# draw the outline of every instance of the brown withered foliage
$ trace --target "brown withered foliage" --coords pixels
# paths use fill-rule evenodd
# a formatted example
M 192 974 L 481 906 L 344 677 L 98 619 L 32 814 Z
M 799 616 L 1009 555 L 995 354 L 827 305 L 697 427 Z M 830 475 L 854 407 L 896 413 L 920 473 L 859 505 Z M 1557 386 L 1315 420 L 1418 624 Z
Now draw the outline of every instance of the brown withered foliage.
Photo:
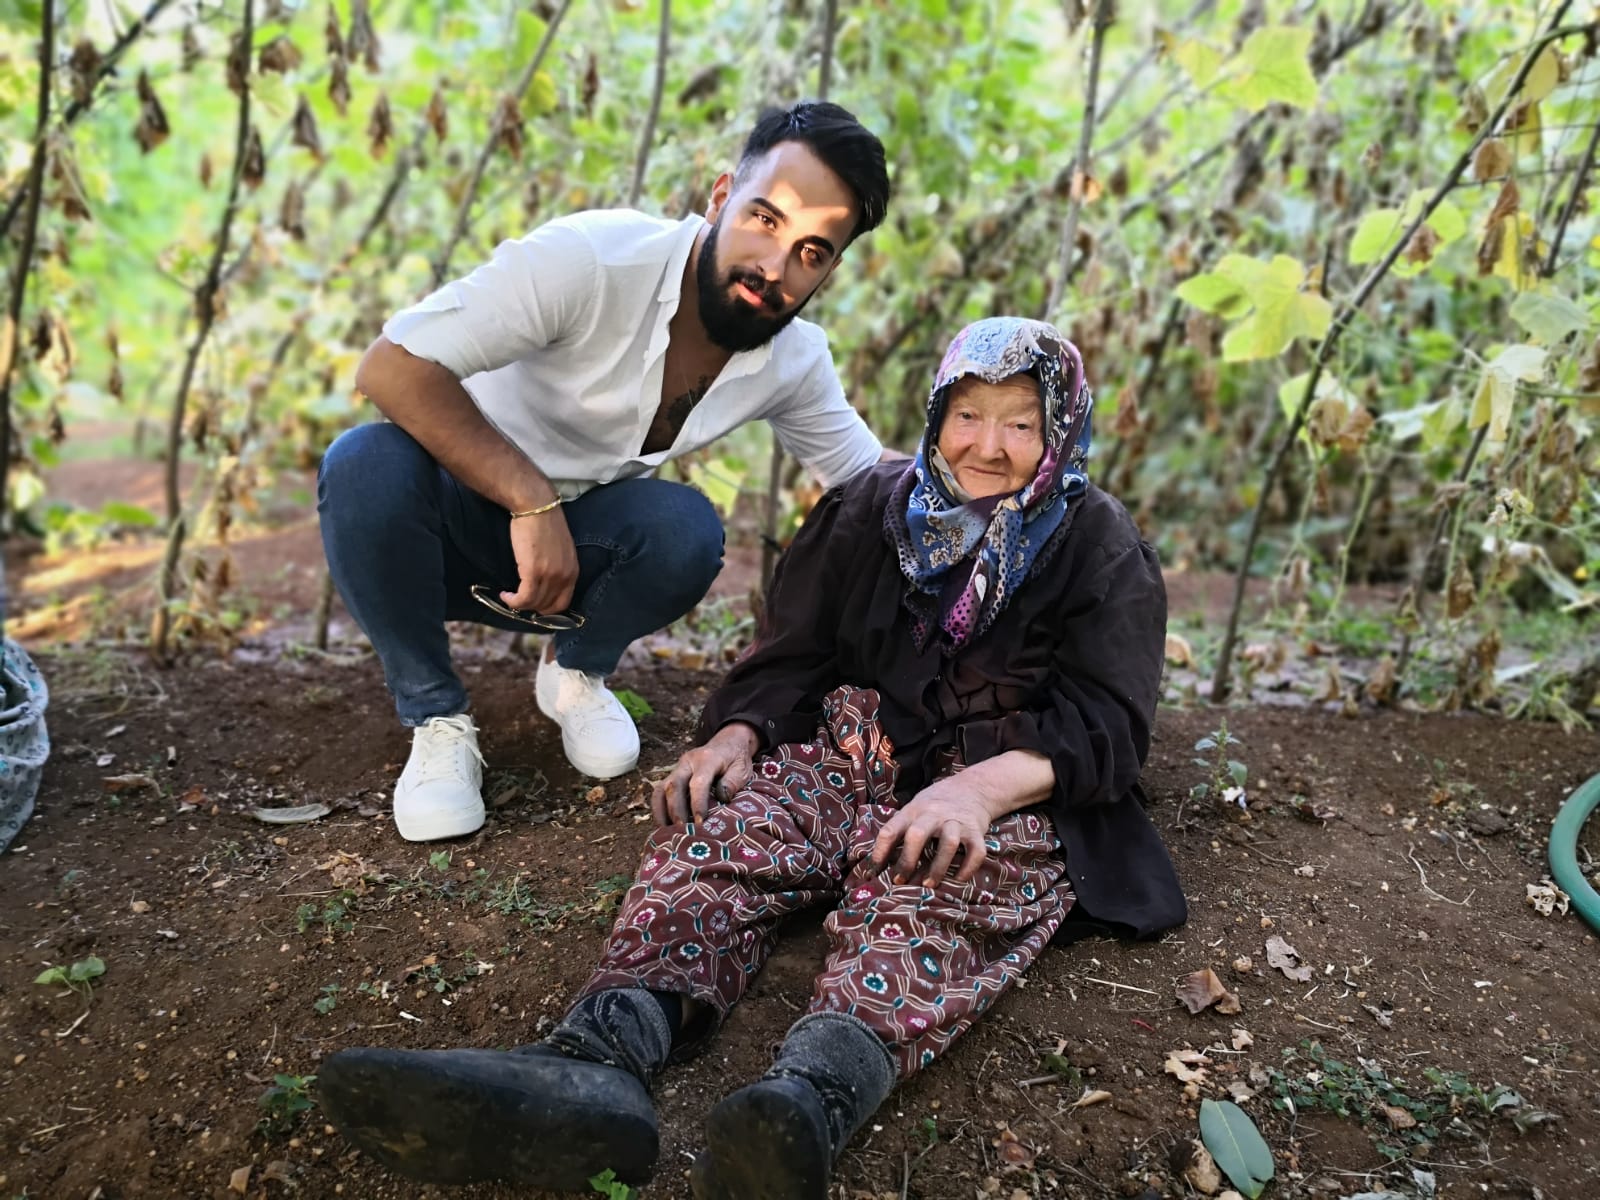
M 88 105 L 92 99 L 94 88 L 98 80 L 103 57 L 89 39 L 82 39 L 75 44 L 68 61 L 68 69 L 71 81 L 72 96 L 75 102 L 81 105 Z
M 150 82 L 147 72 L 141 70 L 137 84 L 137 93 L 140 109 L 140 116 L 134 132 L 135 138 L 143 153 L 148 153 L 166 140 L 170 133 L 170 129 L 165 112 Z
M 433 132 L 437 142 L 443 142 L 448 134 L 448 117 L 442 88 L 436 88 L 430 99 L 425 112 L 425 118 Z
M 257 60 L 259 70 L 263 73 L 271 72 L 283 74 L 295 69 L 303 63 L 303 55 L 287 34 L 280 34 L 260 49 Z
M 298 97 L 292 124 L 293 131 L 292 144 L 309 150 L 319 161 L 324 157 L 324 153 L 315 117 L 303 92 Z
M 252 190 L 259 188 L 264 179 L 266 166 L 262 141 L 258 129 L 252 124 L 249 130 L 242 160 L 239 168 L 241 181 Z
M 393 135 L 393 125 L 390 104 L 386 93 L 380 93 L 371 113 L 367 127 L 370 152 L 374 158 L 382 158 Z
M 351 91 L 348 79 L 348 67 L 347 60 L 341 56 L 334 56 L 330 64 L 330 76 L 328 92 L 331 101 L 337 109 L 341 117 L 347 116 L 351 97 Z

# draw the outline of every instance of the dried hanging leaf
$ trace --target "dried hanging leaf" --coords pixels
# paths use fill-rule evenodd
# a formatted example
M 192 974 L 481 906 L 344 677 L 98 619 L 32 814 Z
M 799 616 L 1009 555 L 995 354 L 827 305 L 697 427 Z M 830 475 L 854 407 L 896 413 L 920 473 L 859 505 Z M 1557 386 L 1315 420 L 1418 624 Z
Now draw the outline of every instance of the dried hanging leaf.
M 237 95 L 241 95 L 246 86 L 249 73 L 250 57 L 250 48 L 248 40 L 241 33 L 232 39 L 225 66 L 227 87 Z
M 303 60 L 303 55 L 287 34 L 280 34 L 262 47 L 258 53 L 258 68 L 263 73 L 272 72 L 284 74 L 300 66 Z
M 1138 403 L 1138 391 L 1128 384 L 1119 393 L 1117 407 L 1113 418 L 1112 429 L 1114 435 L 1120 438 L 1128 438 L 1138 433 L 1143 425 Z
M 297 104 L 293 118 L 293 144 L 307 149 L 320 161 L 324 156 L 319 133 L 314 114 L 303 92 L 298 97 Z
M 50 178 L 54 186 L 48 202 L 58 208 L 65 217 L 74 220 L 86 220 L 91 218 L 84 187 L 73 156 L 69 139 L 58 131 L 50 135 Z
M 515 160 L 520 160 L 525 141 L 525 124 L 517 97 L 507 94 L 501 99 L 494 118 L 495 137 L 498 144 L 506 149 Z
M 68 61 L 73 99 L 78 105 L 87 105 L 91 102 L 94 88 L 98 80 L 103 58 L 90 40 L 82 39 L 74 46 Z
M 1424 224 L 1416 230 L 1408 241 L 1404 254 L 1405 261 L 1426 266 L 1431 261 L 1443 240 L 1431 225 Z
M 1447 614 L 1452 619 L 1457 619 L 1467 614 L 1473 608 L 1476 598 L 1476 590 L 1473 575 L 1463 559 L 1458 558 L 1448 583 L 1446 595 L 1447 601 Z
M 1080 200 L 1085 204 L 1091 204 L 1098 200 L 1103 193 L 1103 187 L 1096 178 L 1082 171 L 1073 170 L 1069 187 L 1070 199 Z
M 380 93 L 369 119 L 367 130 L 371 155 L 375 158 L 382 158 L 393 135 L 393 126 L 389 101 L 386 93 Z
M 697 72 L 677 96 L 677 104 L 682 107 L 707 99 L 715 93 L 720 85 L 725 68 L 720 64 L 712 64 Z
M 346 52 L 350 59 L 361 58 L 371 74 L 380 71 L 379 52 L 379 42 L 372 23 L 368 0 L 353 0 L 351 8 L 350 28 L 346 38 Z
M 200 158 L 198 172 L 202 187 L 209 190 L 212 184 L 214 176 L 214 166 L 209 152 L 203 152 Z
M 193 25 L 189 24 L 184 27 L 181 42 L 182 67 L 185 72 L 190 71 L 202 56 L 202 50 Z
M 124 400 L 125 385 L 120 363 L 114 360 L 111 365 L 106 386 L 107 392 L 119 401 Z
M 325 42 L 327 54 L 332 58 L 343 58 L 347 56 L 347 49 L 338 21 L 338 14 L 335 5 L 330 2 L 325 25 Z
M 347 116 L 351 95 L 351 91 L 348 79 L 348 67 L 346 58 L 336 56 L 331 61 L 330 79 L 328 93 L 330 99 L 337 109 L 341 117 Z
M 279 225 L 296 240 L 303 241 L 306 235 L 304 225 L 304 193 L 298 181 L 291 181 L 284 193 L 280 208 Z
M 436 141 L 442 143 L 448 135 L 448 117 L 442 88 L 437 88 L 430 98 L 425 113 L 425 118 L 435 135 Z
M 1313 973 L 1310 965 L 1301 963 L 1298 951 L 1289 944 L 1281 936 L 1275 935 L 1266 941 L 1266 950 L 1268 965 L 1278 970 L 1291 980 L 1302 983 L 1309 982 Z
M 1505 176 L 1512 167 L 1512 155 L 1505 142 L 1497 138 L 1484 141 L 1474 156 L 1473 165 L 1474 178 L 1481 182 Z
M 1514 214 L 1520 210 L 1520 191 L 1514 179 L 1506 179 L 1486 220 L 1491 223 Z
M 1506 237 L 1515 235 L 1509 230 L 1506 220 L 1494 220 L 1489 223 L 1476 255 L 1479 276 L 1487 276 L 1493 273 L 1502 256 Z
M 243 157 L 239 166 L 241 182 L 253 190 L 259 187 L 264 180 L 265 170 L 265 162 L 263 146 L 258 129 L 252 124 L 249 130 Z
M 137 84 L 137 92 L 140 108 L 139 120 L 135 130 L 135 137 L 143 152 L 148 153 L 166 140 L 170 133 L 170 128 L 163 108 L 153 89 L 146 71 L 141 70 Z
M 586 116 L 592 115 L 594 105 L 600 86 L 600 77 L 598 72 L 597 57 L 594 52 L 590 51 L 581 91 L 581 103 L 583 111 Z
M 1129 173 L 1125 163 L 1119 162 L 1113 169 L 1107 181 L 1107 188 L 1113 196 L 1119 199 L 1125 198 L 1129 192 L 1130 182 Z

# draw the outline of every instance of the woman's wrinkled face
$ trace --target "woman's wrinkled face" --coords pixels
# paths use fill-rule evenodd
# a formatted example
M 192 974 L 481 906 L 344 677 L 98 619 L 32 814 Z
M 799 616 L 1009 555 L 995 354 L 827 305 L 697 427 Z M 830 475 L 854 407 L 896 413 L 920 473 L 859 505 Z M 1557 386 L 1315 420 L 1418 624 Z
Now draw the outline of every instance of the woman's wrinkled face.
M 1033 377 L 1022 373 L 993 384 L 974 376 L 963 377 L 950 387 L 937 445 L 960 485 L 975 499 L 1018 492 L 1033 479 L 1044 452 L 1042 405 L 1038 386 Z

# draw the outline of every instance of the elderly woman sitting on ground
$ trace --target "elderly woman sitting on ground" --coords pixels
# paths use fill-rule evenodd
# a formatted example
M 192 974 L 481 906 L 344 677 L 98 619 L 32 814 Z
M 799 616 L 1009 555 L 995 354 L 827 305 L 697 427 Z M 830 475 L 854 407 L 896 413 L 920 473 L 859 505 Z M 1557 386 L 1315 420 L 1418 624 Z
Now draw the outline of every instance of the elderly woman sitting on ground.
M 1053 938 L 1089 929 L 1146 938 L 1185 920 L 1185 903 L 1168 854 L 1144 811 L 1138 777 L 1148 749 L 1162 666 L 1166 602 L 1157 560 L 1119 504 L 1086 480 L 1091 398 L 1078 352 L 1052 325 L 1004 317 L 973 323 L 950 346 L 930 392 L 927 428 L 915 464 L 885 464 L 825 496 L 778 567 L 758 640 L 704 707 L 701 746 L 686 753 L 654 795 L 657 824 L 598 967 L 567 1016 L 543 1042 L 513 1051 L 348 1049 L 327 1059 L 318 1081 L 324 1109 L 347 1136 L 394 1170 L 429 1181 L 511 1178 L 554 1190 L 579 1190 L 608 1167 L 626 1182 L 648 1179 L 657 1159 L 658 1127 L 648 1091 L 662 1068 L 699 1050 L 743 994 L 771 951 L 783 916 L 827 904 L 828 961 L 767 1075 L 725 1098 L 711 1112 L 691 1182 L 699 1200 L 824 1200 L 835 1158 L 898 1082 L 927 1067 L 1007 992 Z

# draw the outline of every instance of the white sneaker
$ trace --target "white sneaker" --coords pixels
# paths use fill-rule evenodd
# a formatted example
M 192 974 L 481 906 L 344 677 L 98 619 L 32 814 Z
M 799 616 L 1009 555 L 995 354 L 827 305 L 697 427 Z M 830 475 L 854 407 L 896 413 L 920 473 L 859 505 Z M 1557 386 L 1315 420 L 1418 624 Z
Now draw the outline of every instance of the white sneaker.
M 470 716 L 462 714 L 432 718 L 415 729 L 411 754 L 394 790 L 394 818 L 399 834 L 408 841 L 429 841 L 471 834 L 483 825 L 486 814 L 481 792 L 483 760 L 477 744 L 476 728 Z
M 536 696 L 539 709 L 562 728 L 564 753 L 574 768 L 585 775 L 605 780 L 627 773 L 637 765 L 640 748 L 638 732 L 633 721 L 616 697 L 604 685 L 602 677 L 562 667 L 554 660 L 541 657 L 536 680 Z

